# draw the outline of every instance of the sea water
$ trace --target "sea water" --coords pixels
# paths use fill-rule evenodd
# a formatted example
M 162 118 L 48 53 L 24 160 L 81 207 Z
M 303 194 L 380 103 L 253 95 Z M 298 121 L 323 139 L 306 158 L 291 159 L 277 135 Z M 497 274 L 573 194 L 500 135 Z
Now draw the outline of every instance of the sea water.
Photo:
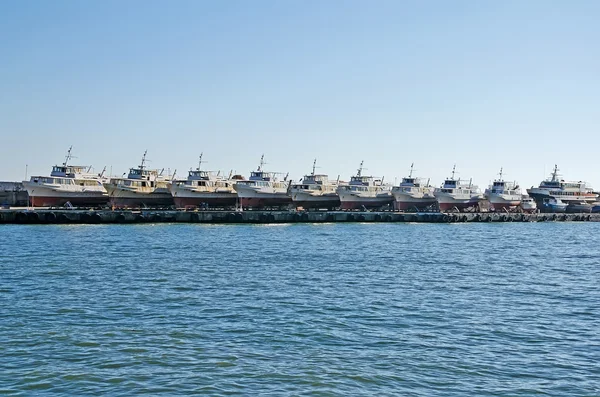
M 600 396 L 600 223 L 522 223 L 468 224 L 380 224 L 202 225 L 164 224 L 152 225 L 0 226 L 0 394 L 104 395 L 165 394 L 316 396 L 459 396 L 470 395 L 525 396 L 537 395 Z

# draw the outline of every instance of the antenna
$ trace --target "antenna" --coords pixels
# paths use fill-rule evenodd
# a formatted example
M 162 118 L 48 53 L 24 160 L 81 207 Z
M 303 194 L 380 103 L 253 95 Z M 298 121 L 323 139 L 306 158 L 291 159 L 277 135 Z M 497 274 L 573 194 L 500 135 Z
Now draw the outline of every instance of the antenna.
M 364 160 L 362 160 L 360 164 L 359 169 L 357 171 L 357 176 L 360 177 L 362 175 L 363 167 Z
M 197 171 L 200 171 L 201 167 L 202 162 L 203 163 L 202 159 L 203 155 L 202 151 L 199 157 L 199 159 Z
M 312 176 L 316 175 L 315 174 L 316 163 L 317 159 L 315 157 L 313 164 L 312 172 Z
M 145 167 L 147 151 L 146 149 L 145 151 L 142 158 L 141 162 L 140 169 L 143 169 Z
M 26 167 L 25 180 L 27 180 L 28 174 L 28 164 L 26 164 Z
M 555 163 L 554 171 L 553 169 L 552 176 L 552 181 L 554 182 L 558 180 L 558 172 L 559 170 L 556 164 Z
M 71 145 L 68 150 L 66 155 L 65 160 L 63 164 L 63 166 L 67 166 L 67 164 L 70 160 L 74 158 L 71 153 L 72 149 L 73 146 Z

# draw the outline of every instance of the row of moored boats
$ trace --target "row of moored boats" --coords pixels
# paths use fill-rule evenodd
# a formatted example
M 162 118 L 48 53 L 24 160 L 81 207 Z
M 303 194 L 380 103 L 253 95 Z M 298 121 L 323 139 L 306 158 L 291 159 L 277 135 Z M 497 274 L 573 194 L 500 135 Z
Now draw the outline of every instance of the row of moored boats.
M 64 162 L 53 167 L 50 176 L 34 176 L 24 183 L 29 195 L 31 206 L 42 207 L 70 205 L 84 207 L 109 205 L 115 208 L 156 208 L 160 207 L 195 208 L 249 208 L 256 209 L 301 207 L 305 209 L 389 209 L 409 211 L 438 209 L 443 211 L 477 209 L 487 200 L 490 210 L 497 211 L 519 209 L 530 213 L 538 208 L 550 212 L 562 212 L 572 209 L 576 212 L 591 212 L 598 195 L 584 182 L 568 182 L 560 178 L 556 165 L 551 176 L 536 187 L 527 190 L 528 195 L 524 195 L 516 182 L 505 181 L 501 174 L 483 193 L 472 182 L 456 178 L 454 166 L 451 177 L 447 178 L 440 187 L 433 187 L 428 179 L 414 176 L 412 164 L 409 174 L 396 186 L 384 182 L 384 178 L 363 175 L 363 162 L 349 182 L 329 179 L 328 175 L 315 173 L 316 159 L 313 164 L 312 171 L 296 183 L 288 179 L 288 175 L 264 170 L 264 155 L 257 169 L 247 177 L 202 169 L 202 154 L 196 169 L 190 169 L 186 179 L 180 180 L 161 171 L 146 168 L 146 152 L 139 166 L 130 169 L 127 177 L 109 177 L 91 172 L 91 167 L 70 165 L 71 153 L 70 148 Z

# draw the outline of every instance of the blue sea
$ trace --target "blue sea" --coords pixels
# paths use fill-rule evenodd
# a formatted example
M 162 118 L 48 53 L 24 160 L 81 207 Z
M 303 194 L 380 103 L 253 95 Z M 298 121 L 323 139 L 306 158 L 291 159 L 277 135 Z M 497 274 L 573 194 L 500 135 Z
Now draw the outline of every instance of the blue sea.
M 546 223 L 213 225 L 165 224 L 124 225 L 0 226 L 0 395 L 146 395 L 351 396 L 600 396 L 600 223 Z

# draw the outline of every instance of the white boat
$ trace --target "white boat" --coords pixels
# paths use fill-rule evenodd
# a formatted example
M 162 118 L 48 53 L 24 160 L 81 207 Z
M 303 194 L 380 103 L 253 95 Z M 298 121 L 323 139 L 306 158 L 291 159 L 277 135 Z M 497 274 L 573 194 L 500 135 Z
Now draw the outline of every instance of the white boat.
M 168 207 L 173 205 L 173 198 L 168 187 L 170 180 L 170 176 L 163 176 L 162 171 L 152 170 L 147 169 L 145 164 L 147 151 L 145 151 L 140 165 L 136 168 L 131 168 L 126 178 L 111 178 L 109 182 L 104 185 L 108 193 L 110 203 L 113 207 L 120 208 Z
M 339 196 L 336 190 L 339 185 L 339 178 L 335 181 L 330 181 L 327 174 L 315 174 L 316 164 L 316 158 L 313 164 L 312 173 L 303 177 L 298 183 L 291 185 L 290 191 L 290 195 L 295 206 L 305 208 L 317 208 L 334 209 L 340 207 L 340 201 Z
M 455 165 L 452 171 L 452 176 L 444 181 L 441 187 L 434 189 L 434 194 L 438 202 L 440 210 L 443 211 L 454 209 L 460 210 L 472 207 L 476 207 L 483 198 L 483 196 L 476 185 L 473 185 L 471 180 L 467 182 L 459 179 L 455 179 Z
M 392 189 L 392 194 L 394 198 L 394 209 L 399 210 L 408 210 L 410 209 L 423 210 L 436 204 L 436 199 L 434 195 L 434 187 L 429 184 L 429 180 L 426 181 L 425 178 L 413 177 L 414 162 L 411 166 L 409 176 L 403 178 L 399 186 L 394 186 Z
M 289 186 L 292 181 L 287 181 L 287 174 L 281 181 L 278 177 L 284 173 L 270 172 L 263 171 L 264 161 L 264 155 L 262 155 L 259 166 L 256 171 L 252 171 L 248 180 L 240 180 L 236 182 L 235 187 L 239 200 L 239 204 L 243 207 L 259 208 L 272 207 L 283 207 L 291 204 L 292 200 L 288 193 Z
M 537 209 L 537 205 L 535 201 L 530 196 L 526 195 L 522 195 L 521 202 L 520 206 L 523 211 L 528 213 L 532 213 L 536 211 Z
M 594 193 L 592 188 L 582 181 L 566 181 L 560 178 L 557 165 L 555 165 L 554 169 L 549 179 L 543 180 L 537 188 L 533 187 L 527 189 L 527 193 L 535 200 L 540 208 L 544 205 L 546 199 L 554 198 L 566 203 L 575 202 L 583 202 L 592 203 L 597 200 L 598 194 Z
M 361 162 L 356 176 L 352 176 L 350 182 L 346 185 L 338 185 L 337 192 L 339 196 L 342 209 L 381 209 L 392 206 L 394 198 L 391 192 L 392 186 L 383 182 L 384 178 L 376 179 L 372 176 L 362 176 L 363 162 Z
M 237 200 L 237 194 L 234 187 L 237 180 L 231 178 L 231 174 L 228 178 L 221 177 L 220 172 L 213 171 L 201 170 L 202 158 L 202 153 L 199 158 L 198 168 L 194 170 L 190 169 L 186 180 L 182 180 L 174 181 L 169 184 L 169 189 L 173 197 L 176 208 L 203 207 L 218 208 L 235 207 Z
M 499 179 L 495 180 L 484 193 L 485 198 L 489 201 L 492 209 L 496 211 L 507 209 L 514 208 L 520 205 L 522 198 L 521 188 L 515 182 L 511 182 L 503 180 L 503 170 L 501 167 L 499 175 Z
M 72 146 L 68 151 L 64 162 L 60 165 L 53 166 L 50 176 L 32 176 L 29 181 L 23 181 L 23 186 L 27 190 L 29 197 L 31 206 L 37 207 L 58 206 L 62 206 L 68 203 L 74 206 L 87 207 L 102 206 L 108 202 L 107 190 L 102 186 L 106 179 L 103 175 L 104 171 L 100 174 L 91 173 L 91 167 L 70 165 L 69 162 L 72 158 Z

